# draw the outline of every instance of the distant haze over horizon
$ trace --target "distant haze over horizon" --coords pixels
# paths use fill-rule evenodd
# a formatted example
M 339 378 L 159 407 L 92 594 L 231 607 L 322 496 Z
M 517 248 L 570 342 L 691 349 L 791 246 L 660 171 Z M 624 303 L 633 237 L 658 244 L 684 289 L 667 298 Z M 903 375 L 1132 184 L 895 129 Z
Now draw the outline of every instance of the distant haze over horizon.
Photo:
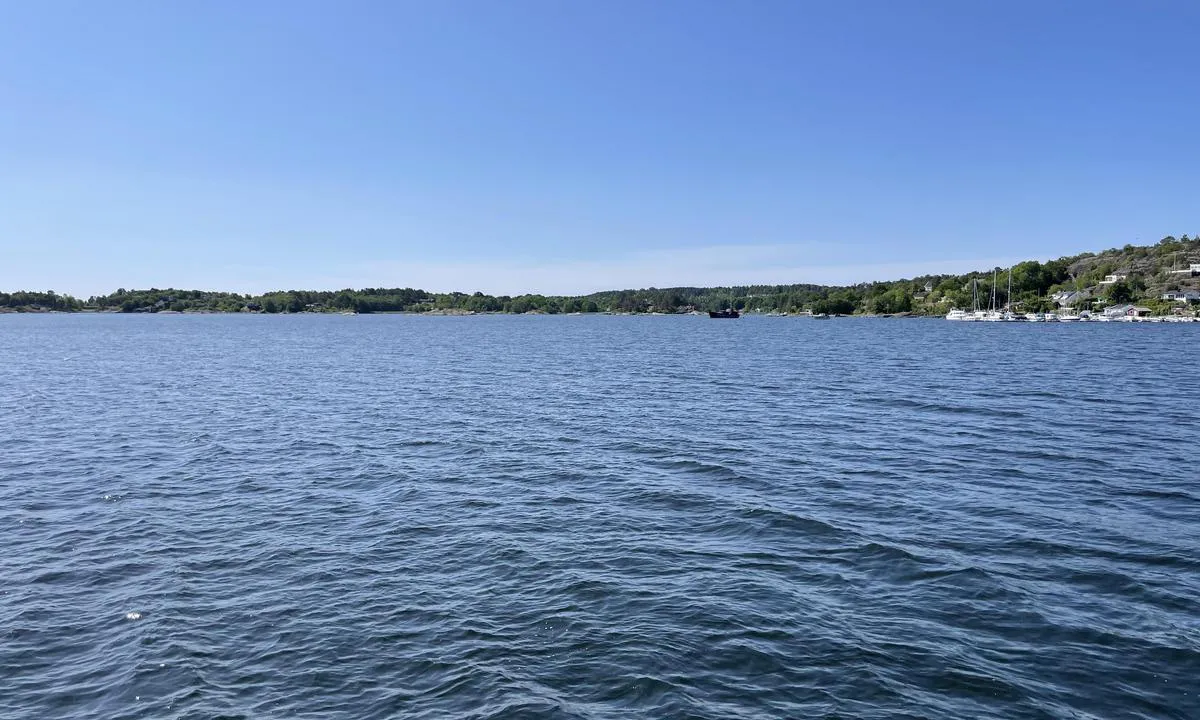
M 569 295 L 628 288 L 805 283 L 835 285 L 979 270 L 1197 233 L 1200 98 L 1194 93 L 1200 3 L 1166 0 L 1147 6 L 1101 0 L 1082 6 L 1018 0 L 998 4 L 869 0 L 851 4 L 773 0 L 741 6 L 707 0 L 565 4 L 543 1 L 421 3 L 216 0 L 192 5 L 58 1 L 8 4 L 0 11 L 0 189 L 0 290 L 53 290 L 81 297 L 154 286 L 260 294 L 269 290 L 412 287 L 438 292 Z

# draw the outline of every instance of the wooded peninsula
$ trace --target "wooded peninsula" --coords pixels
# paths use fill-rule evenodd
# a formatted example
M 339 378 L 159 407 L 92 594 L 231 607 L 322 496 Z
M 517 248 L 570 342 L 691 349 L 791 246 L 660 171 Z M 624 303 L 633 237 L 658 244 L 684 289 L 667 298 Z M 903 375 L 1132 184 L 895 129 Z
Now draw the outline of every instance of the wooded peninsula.
M 658 288 L 605 291 L 582 296 L 497 296 L 464 292 L 434 293 L 412 288 L 372 288 L 329 291 L 285 290 L 256 295 L 181 289 L 118 290 L 108 295 L 82 299 L 49 291 L 0 292 L 0 312 L 99 312 L 154 313 L 162 312 L 357 313 L 402 312 L 448 314 L 481 313 L 682 313 L 733 308 L 744 312 L 787 313 L 944 315 L 950 307 L 971 308 L 974 296 L 991 299 L 994 290 L 998 303 L 1037 313 L 1068 308 L 1080 310 L 1134 301 L 1162 315 L 1182 305 L 1200 306 L 1200 237 L 1185 236 L 1166 236 L 1155 245 L 1116 248 L 1097 253 L 1084 253 L 1047 262 L 1026 261 L 1009 268 L 993 268 L 960 275 L 929 275 L 908 279 L 834 287 L 812 284 Z

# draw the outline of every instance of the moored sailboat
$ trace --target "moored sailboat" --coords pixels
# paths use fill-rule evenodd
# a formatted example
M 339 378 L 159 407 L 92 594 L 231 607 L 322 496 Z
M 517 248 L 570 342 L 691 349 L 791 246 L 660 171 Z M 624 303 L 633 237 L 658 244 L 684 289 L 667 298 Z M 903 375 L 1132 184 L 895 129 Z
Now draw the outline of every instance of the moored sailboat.
M 978 321 L 983 319 L 983 314 L 978 307 L 977 281 L 972 278 L 972 303 L 973 309 L 971 313 L 955 308 L 948 312 L 945 319 L 953 321 L 958 321 L 969 322 Z

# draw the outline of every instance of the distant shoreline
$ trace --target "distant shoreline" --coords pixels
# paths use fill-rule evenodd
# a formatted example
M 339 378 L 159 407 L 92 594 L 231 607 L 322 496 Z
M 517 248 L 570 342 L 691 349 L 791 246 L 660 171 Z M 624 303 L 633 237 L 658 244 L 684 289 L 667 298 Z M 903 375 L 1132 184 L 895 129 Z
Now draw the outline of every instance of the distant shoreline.
M 162 311 L 151 313 L 124 313 L 119 311 L 87 309 L 75 311 L 47 310 L 43 309 L 24 311 L 0 308 L 0 315 L 45 315 L 94 316 L 99 315 L 122 316 L 269 316 L 274 315 L 284 317 L 355 316 L 359 313 L 311 312 L 290 313 L 232 312 L 200 310 L 178 311 Z M 365 315 L 422 317 L 427 318 L 506 317 L 681 317 L 707 318 L 706 314 L 690 313 L 620 312 L 609 312 L 554 314 L 539 312 L 516 313 L 506 312 L 492 312 L 384 311 Z M 1200 323 L 1200 317 L 1190 316 L 1157 316 L 1155 317 L 1093 319 L 1089 321 L 1050 323 L 1055 324 L 1106 324 L 1110 322 L 1141 323 Z M 828 316 L 842 320 L 946 320 L 941 315 L 895 314 L 861 314 Z M 743 318 L 756 318 L 763 321 L 780 319 L 813 320 L 812 316 L 806 313 L 775 315 L 757 312 L 743 313 Z M 1035 325 L 1042 324 L 1034 322 L 1021 324 Z
M 604 291 L 581 296 L 501 295 L 457 292 L 435 293 L 415 288 L 381 288 L 273 291 L 259 295 L 176 289 L 119 290 L 85 300 L 49 291 L 0 293 L 0 312 L 231 313 L 295 314 L 386 313 L 459 315 L 482 314 L 691 314 L 733 309 L 745 314 L 760 313 L 775 316 L 807 313 L 834 316 L 905 317 L 922 316 L 945 317 L 950 310 L 985 307 L 1022 314 L 1071 311 L 1075 314 L 1131 303 L 1153 316 L 1195 316 L 1200 310 L 1200 239 L 1167 236 L 1154 245 L 1132 246 L 1066 257 L 1044 263 L 1034 261 L 958 275 L 927 275 L 914 278 L 837 287 L 811 284 L 654 288 Z

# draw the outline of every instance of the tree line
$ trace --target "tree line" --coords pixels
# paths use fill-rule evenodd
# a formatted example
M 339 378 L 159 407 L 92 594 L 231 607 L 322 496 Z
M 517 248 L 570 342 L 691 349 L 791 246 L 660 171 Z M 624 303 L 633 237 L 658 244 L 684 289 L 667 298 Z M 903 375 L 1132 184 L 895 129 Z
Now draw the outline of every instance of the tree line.
M 0 293 L 0 309 L 21 310 L 148 312 L 250 312 L 273 313 L 333 312 L 580 313 L 675 313 L 733 308 L 745 312 L 810 312 L 834 314 L 944 314 L 949 307 L 972 308 L 974 296 L 987 306 L 994 294 L 997 304 L 1019 307 L 1026 311 L 1045 311 L 1056 307 L 1050 296 L 1059 291 L 1086 291 L 1087 301 L 1122 302 L 1142 300 L 1152 304 L 1158 293 L 1188 285 L 1191 276 L 1173 272 L 1178 266 L 1200 261 L 1200 239 L 1168 236 L 1153 246 L 1133 246 L 1066 257 L 1046 262 L 1026 261 L 1005 269 L 996 268 L 958 275 L 943 274 L 849 286 L 826 286 L 810 284 L 656 288 L 605 291 L 584 296 L 502 295 L 457 292 L 434 293 L 414 288 L 370 288 L 327 291 L 284 290 L 255 295 L 182 289 L 119 290 L 83 300 L 49 291 Z M 1100 283 L 1113 273 L 1127 276 L 1116 282 Z

